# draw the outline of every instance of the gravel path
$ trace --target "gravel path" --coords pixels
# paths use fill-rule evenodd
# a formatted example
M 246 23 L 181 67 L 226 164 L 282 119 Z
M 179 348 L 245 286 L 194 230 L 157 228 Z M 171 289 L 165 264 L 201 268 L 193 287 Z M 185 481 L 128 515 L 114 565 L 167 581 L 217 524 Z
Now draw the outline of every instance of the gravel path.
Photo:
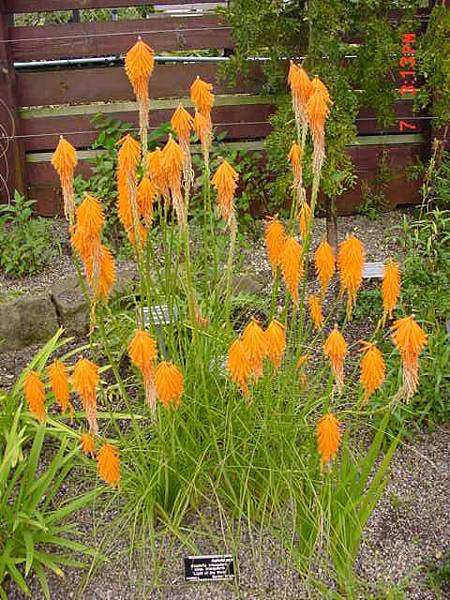
M 238 549 L 234 553 L 233 538 L 237 533 L 236 524 L 230 524 L 225 514 L 209 509 L 200 516 L 190 517 L 184 525 L 185 544 L 168 535 L 157 547 L 160 570 L 154 583 L 150 546 L 130 563 L 127 538 L 116 537 L 112 547 L 108 549 L 109 563 L 101 567 L 83 590 L 81 571 L 67 570 L 65 581 L 51 576 L 52 600 L 82 599 L 91 600 L 279 600 L 323 600 L 324 596 L 313 586 L 306 586 L 285 551 L 267 532 L 241 525 Z M 450 426 L 418 435 L 414 441 L 398 449 L 391 466 L 391 479 L 367 526 L 356 567 L 363 589 L 359 599 L 434 600 L 436 596 L 427 583 L 427 569 L 429 565 L 440 561 L 449 549 L 450 527 L 448 500 L 450 493 Z M 182 557 L 194 554 L 233 552 L 238 558 L 239 575 L 236 586 L 220 583 L 208 584 L 184 583 Z M 85 535 L 85 542 L 100 541 L 110 521 L 99 519 L 99 512 L 86 512 L 81 525 Z M 15 600 L 26 600 L 15 588 L 8 597 Z M 39 590 L 33 581 L 33 600 L 42 600 Z M 442 598 L 450 598 L 449 589 L 443 592 Z

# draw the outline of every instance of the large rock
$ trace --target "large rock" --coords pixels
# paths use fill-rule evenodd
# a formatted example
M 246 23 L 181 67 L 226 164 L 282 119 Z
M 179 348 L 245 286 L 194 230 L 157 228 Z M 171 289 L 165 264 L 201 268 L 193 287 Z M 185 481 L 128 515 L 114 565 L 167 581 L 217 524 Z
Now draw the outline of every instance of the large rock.
M 20 349 L 33 344 L 47 341 L 58 330 L 58 320 L 55 308 L 48 293 L 42 293 L 31 295 L 24 295 L 14 300 L 0 303 L 0 352 Z
M 65 332 L 69 335 L 83 335 L 87 333 L 89 329 L 89 318 L 90 308 L 86 300 L 80 287 L 78 277 L 75 275 L 65 278 L 57 284 L 52 287 L 51 292 L 52 299 L 54 303 L 60 324 L 65 328 Z M 129 284 L 133 283 L 137 278 L 137 270 L 132 267 L 119 270 L 117 276 L 117 280 L 112 292 L 112 296 L 123 293 Z
M 56 311 L 60 325 L 63 326 L 67 335 L 83 335 L 87 333 L 89 329 L 89 306 L 80 288 L 77 275 L 73 275 L 65 278 L 51 288 L 51 295 Z

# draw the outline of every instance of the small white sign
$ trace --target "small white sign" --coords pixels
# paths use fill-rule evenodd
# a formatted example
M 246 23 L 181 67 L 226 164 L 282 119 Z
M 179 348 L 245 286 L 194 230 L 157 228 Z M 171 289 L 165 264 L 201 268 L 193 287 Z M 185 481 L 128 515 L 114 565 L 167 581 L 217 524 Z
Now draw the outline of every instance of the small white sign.
M 171 321 L 171 316 L 168 304 L 164 304 L 162 305 L 157 305 L 150 307 L 150 312 L 148 307 L 144 307 L 144 317 L 145 325 L 148 326 L 150 322 L 150 316 L 153 324 L 159 326 L 169 324 Z M 172 312 L 173 319 L 176 320 L 178 315 L 177 311 L 176 306 L 174 306 Z
M 370 279 L 375 278 L 382 279 L 384 272 L 384 262 L 367 262 L 364 264 L 363 275 L 363 279 Z

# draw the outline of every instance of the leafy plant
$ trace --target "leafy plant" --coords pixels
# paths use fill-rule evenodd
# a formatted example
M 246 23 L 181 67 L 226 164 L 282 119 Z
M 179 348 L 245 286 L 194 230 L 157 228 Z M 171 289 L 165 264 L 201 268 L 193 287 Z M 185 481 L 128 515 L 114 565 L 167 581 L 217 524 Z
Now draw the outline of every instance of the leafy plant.
M 50 264 L 52 260 L 57 254 L 58 246 L 52 234 L 52 228 L 49 221 L 41 217 L 33 217 L 33 209 L 34 201 L 26 199 L 16 191 L 13 200 L 10 204 L 0 204 L 0 266 L 5 273 L 13 277 L 32 275 L 41 271 Z
M 0 453 L 2 457 L 0 465 L 0 597 L 7 600 L 5 588 L 8 577 L 27 595 L 32 595 L 26 580 L 32 572 L 38 580 L 45 598 L 50 599 L 48 572 L 52 571 L 59 576 L 63 575 L 62 566 L 84 566 L 73 555 L 92 555 L 92 550 L 73 539 L 77 532 L 74 523 L 69 521 L 82 508 L 91 503 L 98 494 L 97 489 L 68 499 L 62 494 L 66 480 L 76 464 L 79 449 L 75 434 L 57 423 L 50 436 L 45 424 L 39 425 L 27 413 L 21 400 L 24 371 L 10 393 L 0 392 Z M 46 345 L 33 360 L 27 369 L 44 365 L 48 356 L 58 345 L 61 330 Z

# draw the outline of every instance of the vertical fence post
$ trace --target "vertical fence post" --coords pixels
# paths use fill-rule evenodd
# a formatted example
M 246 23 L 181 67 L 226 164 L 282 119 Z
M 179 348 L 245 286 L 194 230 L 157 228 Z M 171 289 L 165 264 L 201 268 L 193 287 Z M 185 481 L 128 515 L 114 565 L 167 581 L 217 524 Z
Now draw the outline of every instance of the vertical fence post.
M 15 189 L 24 194 L 26 189 L 25 168 L 25 155 L 22 142 L 16 137 L 19 133 L 19 120 L 17 107 L 16 80 L 11 50 L 7 41 L 9 37 L 9 22 L 4 0 L 0 0 L 0 202 L 9 202 L 13 196 Z

